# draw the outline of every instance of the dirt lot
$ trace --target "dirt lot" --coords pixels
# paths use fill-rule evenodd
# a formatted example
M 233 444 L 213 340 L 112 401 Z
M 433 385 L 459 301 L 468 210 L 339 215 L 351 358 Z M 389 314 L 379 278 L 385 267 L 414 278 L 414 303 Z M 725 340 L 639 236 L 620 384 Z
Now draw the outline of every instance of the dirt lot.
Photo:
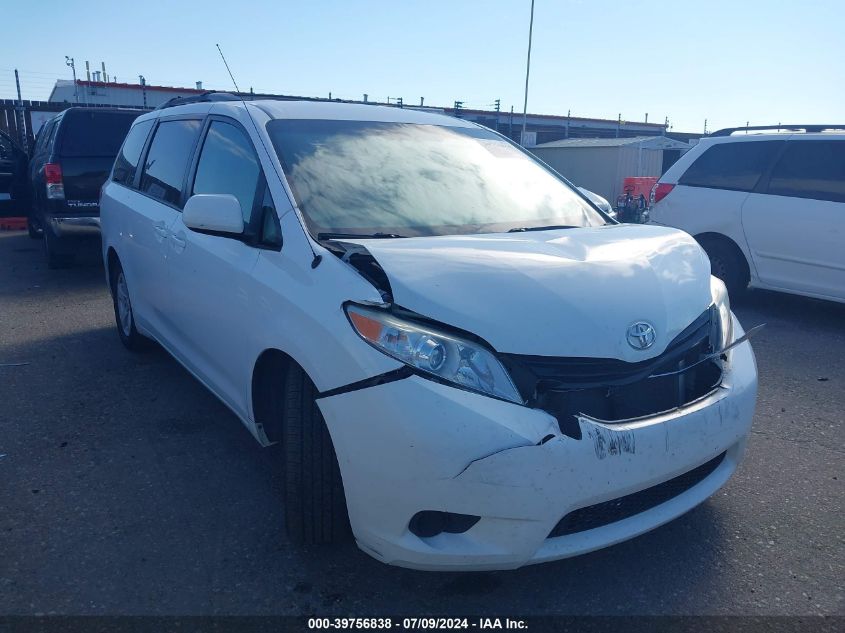
M 351 545 L 297 550 L 284 539 L 278 451 L 261 448 L 226 408 L 160 349 L 136 357 L 123 349 L 114 330 L 111 304 L 95 254 L 85 267 L 49 272 L 38 244 L 23 234 L 0 233 L 0 614 L 318 614 L 322 615 L 453 614 L 845 614 L 845 515 L 843 505 L 845 406 L 845 306 L 763 292 L 752 292 L 735 310 L 746 328 L 765 321 L 768 325 L 754 341 L 760 373 L 759 403 L 748 454 L 738 473 L 715 497 L 682 518 L 637 539 L 586 556 L 510 572 L 475 574 L 424 573 L 383 566 Z

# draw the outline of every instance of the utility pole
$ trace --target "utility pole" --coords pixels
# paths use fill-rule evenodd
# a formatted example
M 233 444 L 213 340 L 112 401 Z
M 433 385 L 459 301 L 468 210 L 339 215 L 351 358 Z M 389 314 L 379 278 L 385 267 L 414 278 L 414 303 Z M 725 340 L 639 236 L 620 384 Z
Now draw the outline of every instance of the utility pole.
M 509 138 L 513 139 L 513 122 L 514 108 L 512 104 L 510 109 L 509 124 L 509 130 L 508 134 Z
M 533 32 L 534 0 L 531 0 L 530 22 L 529 31 L 528 46 L 526 72 L 524 99 L 523 121 L 522 126 L 522 133 L 520 141 L 520 145 L 523 145 L 526 132 L 527 122 L 527 106 L 530 64 L 531 48 Z
M 67 66 L 71 67 L 72 71 L 74 87 L 74 99 L 76 104 L 79 104 L 78 93 L 77 80 L 76 76 L 74 59 L 73 57 L 65 56 Z
M 21 147 L 28 148 L 28 145 L 24 128 L 24 112 L 21 94 L 18 69 L 14 70 L 17 93 L 18 104 L 16 108 L 16 124 L 18 135 L 18 139 Z

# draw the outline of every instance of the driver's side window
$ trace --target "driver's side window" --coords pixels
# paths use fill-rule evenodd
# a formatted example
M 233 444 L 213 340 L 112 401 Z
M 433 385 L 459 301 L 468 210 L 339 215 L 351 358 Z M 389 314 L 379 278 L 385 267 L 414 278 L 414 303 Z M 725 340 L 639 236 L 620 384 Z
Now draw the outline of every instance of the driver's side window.
M 246 237 L 263 246 L 275 247 L 281 245 L 280 229 L 273 202 L 250 139 L 237 125 L 214 119 L 209 125 L 199 158 L 191 194 L 232 194 L 238 199 L 242 211 Z
M 199 159 L 191 194 L 232 194 L 238 199 L 243 215 L 244 224 L 254 233 L 255 227 L 253 216 L 261 173 L 261 169 L 249 138 L 236 126 L 222 121 L 214 120 L 209 126 Z

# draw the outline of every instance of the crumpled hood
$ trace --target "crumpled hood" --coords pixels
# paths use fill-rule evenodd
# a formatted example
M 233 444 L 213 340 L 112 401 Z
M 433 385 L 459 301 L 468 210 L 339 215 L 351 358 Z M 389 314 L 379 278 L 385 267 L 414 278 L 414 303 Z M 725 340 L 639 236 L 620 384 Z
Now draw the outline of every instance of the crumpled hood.
M 600 227 L 517 233 L 353 241 L 367 248 L 388 275 L 395 303 L 433 319 L 476 334 L 500 352 L 549 356 L 613 358 L 633 362 L 660 355 L 670 341 L 711 304 L 709 260 L 690 235 L 667 227 L 636 225 L 614 225 Z M 644 351 L 634 349 L 627 343 L 627 327 L 640 320 L 649 322 L 656 329 L 655 345 Z

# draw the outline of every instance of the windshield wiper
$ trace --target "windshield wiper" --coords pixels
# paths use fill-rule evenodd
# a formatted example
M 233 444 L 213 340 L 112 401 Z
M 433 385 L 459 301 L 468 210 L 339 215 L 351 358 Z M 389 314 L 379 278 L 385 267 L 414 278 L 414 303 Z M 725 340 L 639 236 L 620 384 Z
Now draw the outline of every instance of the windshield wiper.
M 526 227 L 518 227 L 510 229 L 506 232 L 511 233 L 519 232 L 538 231 L 579 228 L 577 226 L 571 225 L 546 225 L 548 226 Z
M 339 239 L 381 239 L 404 238 L 407 236 L 393 233 L 385 233 L 379 232 L 371 234 L 339 233 L 331 232 L 322 232 L 317 235 L 317 241 Z

